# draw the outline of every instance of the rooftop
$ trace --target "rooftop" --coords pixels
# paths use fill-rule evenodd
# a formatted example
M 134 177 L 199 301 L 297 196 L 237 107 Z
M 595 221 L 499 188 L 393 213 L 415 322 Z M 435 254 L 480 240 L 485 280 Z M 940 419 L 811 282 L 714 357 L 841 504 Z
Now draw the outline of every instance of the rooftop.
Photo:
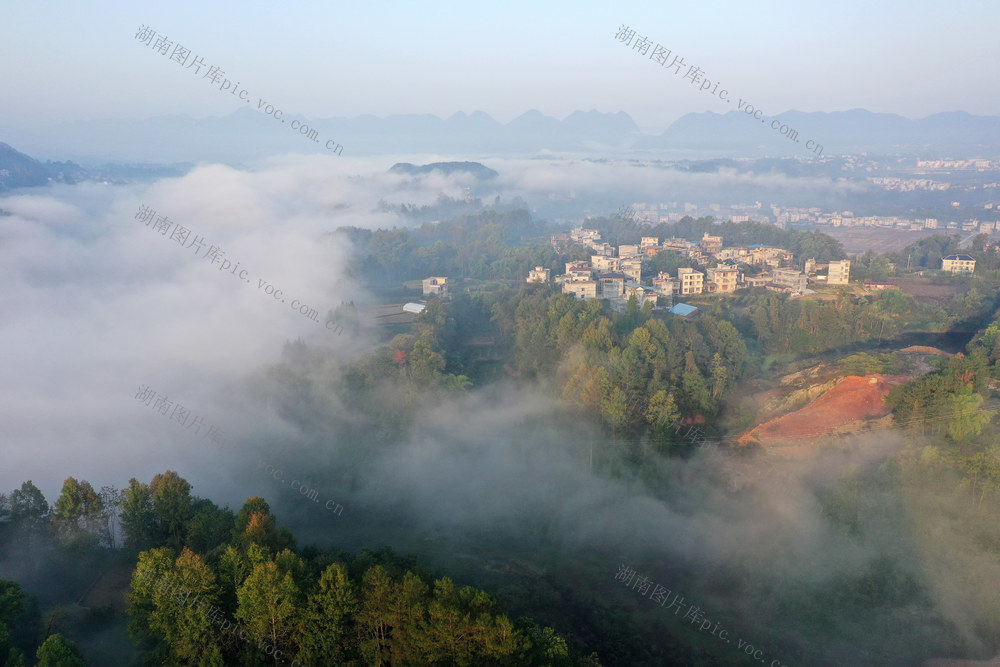
M 682 303 L 678 303 L 668 310 L 669 313 L 685 317 L 689 316 L 697 310 L 697 307 Z

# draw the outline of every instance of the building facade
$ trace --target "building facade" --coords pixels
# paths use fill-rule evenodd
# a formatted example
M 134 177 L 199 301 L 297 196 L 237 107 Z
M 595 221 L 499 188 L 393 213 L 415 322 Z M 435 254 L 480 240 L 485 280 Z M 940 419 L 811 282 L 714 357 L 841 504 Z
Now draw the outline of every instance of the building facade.
M 527 283 L 548 283 L 550 276 L 550 269 L 538 266 L 528 272 L 529 274 L 526 280 Z
M 806 275 L 796 269 L 782 268 L 774 268 L 772 278 L 772 283 L 780 287 L 788 288 L 794 292 L 804 292 L 807 287 L 808 279 Z
M 704 274 L 688 267 L 678 269 L 679 294 L 684 295 L 702 294 L 704 286 Z
M 593 299 L 597 298 L 597 282 L 592 280 L 583 280 L 562 283 L 562 293 L 567 294 L 571 294 L 579 299 Z
M 830 261 L 828 268 L 828 275 L 827 284 L 834 285 L 845 285 L 849 283 L 850 260 L 842 260 L 840 261 Z
M 942 263 L 942 270 L 954 273 L 974 273 L 975 261 L 971 256 L 964 254 L 956 254 L 943 258 Z
M 422 280 L 423 296 L 436 296 L 442 299 L 447 299 L 449 295 L 448 277 L 429 277 Z
M 725 266 L 718 266 L 707 270 L 707 278 L 710 283 L 714 284 L 714 290 L 709 290 L 721 293 L 727 293 L 734 292 L 737 288 L 739 272 L 738 269 Z

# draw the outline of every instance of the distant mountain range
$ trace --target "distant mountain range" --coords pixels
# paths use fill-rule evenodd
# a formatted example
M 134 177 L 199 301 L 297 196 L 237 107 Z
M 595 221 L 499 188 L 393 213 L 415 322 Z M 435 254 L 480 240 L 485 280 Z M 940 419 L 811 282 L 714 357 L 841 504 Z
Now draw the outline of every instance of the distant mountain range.
M 140 164 L 107 164 L 98 166 L 84 167 L 72 162 L 41 162 L 17 150 L 5 143 L 0 142 L 0 192 L 21 187 L 32 187 L 54 183 L 75 184 L 86 180 L 119 183 L 160 177 L 181 175 L 190 169 L 191 164 L 158 165 Z
M 29 187 L 43 185 L 53 182 L 75 183 L 86 178 L 86 171 L 81 167 L 70 162 L 52 162 L 42 163 L 18 151 L 4 143 L 0 143 L 0 191 L 7 189 L 19 187 Z
M 773 150 L 783 155 L 810 155 L 805 142 L 810 139 L 824 147 L 821 154 L 832 155 L 865 153 L 916 155 L 927 157 L 981 157 L 994 158 L 1000 155 L 1000 116 L 975 116 L 961 111 L 935 114 L 922 119 L 913 120 L 897 115 L 856 109 L 850 111 L 809 113 L 789 111 L 761 123 L 742 111 L 732 111 L 722 115 L 710 112 L 686 115 L 676 121 L 661 135 L 638 138 L 633 147 L 639 149 L 688 149 L 728 151 L 752 156 Z M 775 119 L 798 132 L 798 144 L 770 128 L 771 121 Z
M 241 108 L 229 116 L 201 119 L 173 115 L 142 120 L 115 120 L 76 122 L 33 131 L 6 129 L 0 138 L 32 153 L 92 164 L 101 162 L 190 163 L 206 161 L 236 164 L 284 153 L 331 153 L 323 147 L 327 141 L 342 145 L 342 156 L 426 154 L 485 155 L 534 155 L 547 152 L 568 152 L 604 157 L 674 157 L 699 153 L 743 157 L 814 155 L 805 146 L 809 139 L 823 146 L 822 155 L 853 153 L 916 155 L 924 157 L 1000 157 L 1000 116 L 974 116 L 964 112 L 943 113 L 916 120 L 859 109 L 833 113 L 788 111 L 773 118 L 798 131 L 799 144 L 789 140 L 776 130 L 741 111 L 718 114 L 711 112 L 684 115 L 660 135 L 643 133 L 627 113 L 575 112 L 561 121 L 532 109 L 504 125 L 483 112 L 457 113 L 445 119 L 427 114 L 315 119 L 284 115 L 285 124 L 250 108 Z M 49 171 L 21 162 L 17 166 L 26 172 L 16 178 L 54 178 Z M 291 128 L 293 119 L 307 124 L 319 134 L 314 141 Z

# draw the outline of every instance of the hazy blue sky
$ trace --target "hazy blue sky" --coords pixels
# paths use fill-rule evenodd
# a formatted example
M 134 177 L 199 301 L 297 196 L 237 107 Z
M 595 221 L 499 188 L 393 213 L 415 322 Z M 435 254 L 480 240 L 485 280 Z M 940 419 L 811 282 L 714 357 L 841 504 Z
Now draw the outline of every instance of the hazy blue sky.
M 457 111 L 483 110 L 504 123 L 532 108 L 560 118 L 576 110 L 627 111 L 643 129 L 660 130 L 684 113 L 732 108 L 612 39 L 623 22 L 679 54 L 730 90 L 772 115 L 789 109 L 827 111 L 862 108 L 912 117 L 959 109 L 982 115 L 999 113 L 1000 4 L 997 0 L 804 2 L 800 0 L 770 0 L 764 3 L 707 1 L 681 3 L 547 2 L 460 3 L 456 2 L 301 2 L 286 6 L 271 2 L 212 3 L 181 1 L 152 5 L 101 1 L 5 3 L 0 20 L 0 51 L 4 56 L 0 130 L 68 119 L 143 117 L 167 114 L 226 115 L 239 107 L 239 101 L 133 38 L 142 23 L 224 70 L 255 98 L 262 97 L 287 112 L 316 117 L 429 113 L 446 117 Z

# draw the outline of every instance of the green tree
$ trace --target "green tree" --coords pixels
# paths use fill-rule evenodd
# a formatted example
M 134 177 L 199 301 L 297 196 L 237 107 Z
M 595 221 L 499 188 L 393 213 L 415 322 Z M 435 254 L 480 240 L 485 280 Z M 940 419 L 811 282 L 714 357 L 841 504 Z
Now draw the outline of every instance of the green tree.
M 952 395 L 945 411 L 952 417 L 948 420 L 948 432 L 953 441 L 962 441 L 979 434 L 983 427 L 988 424 L 996 412 L 980 410 L 983 399 L 982 395 L 975 393 L 963 395 Z
M 125 535 L 125 542 L 128 547 L 139 550 L 147 548 L 153 545 L 153 523 L 152 496 L 148 485 L 139 482 L 132 477 L 129 481 L 129 487 L 122 492 L 121 512 L 119 516 Z
M 303 616 L 303 628 L 298 659 L 307 664 L 342 664 L 349 654 L 351 638 L 353 634 L 353 618 L 358 608 L 357 594 L 345 567 L 337 562 L 327 567 L 321 574 L 316 591 L 309 596 Z
M 233 532 L 233 539 L 238 546 L 245 550 L 252 544 L 258 545 L 273 554 L 290 547 L 294 547 L 294 538 L 288 529 L 284 527 L 278 530 L 275 517 L 271 514 L 269 506 L 263 498 L 257 497 L 249 497 L 236 517 Z
M 568 643 L 550 627 L 540 628 L 529 618 L 520 618 L 515 625 L 518 630 L 526 639 L 528 649 L 523 657 L 522 664 L 539 665 L 546 665 L 552 667 L 571 667 L 575 664 L 570 656 Z
M 86 667 L 87 663 L 82 653 L 76 644 L 57 633 L 49 636 L 39 647 L 37 651 L 37 667 Z
M 687 413 L 700 414 L 712 413 L 713 409 L 711 397 L 703 376 L 698 369 L 694 367 L 684 372 L 682 380 L 682 394 L 685 408 Z
M 605 393 L 601 403 L 601 413 L 606 423 L 617 433 L 626 427 L 628 420 L 628 412 L 627 397 L 624 391 L 619 386 L 615 386 Z
M 713 356 L 710 366 L 711 385 L 712 387 L 711 393 L 712 399 L 718 399 L 724 394 L 728 387 L 729 381 L 729 371 L 723 360 L 722 355 L 716 352 Z
M 55 504 L 51 519 L 51 526 L 61 546 L 83 549 L 89 549 L 96 545 L 101 537 L 103 518 L 103 503 L 88 481 L 78 482 L 75 478 L 69 477 L 65 481 L 60 495 Z
M 187 546 L 198 553 L 205 555 L 226 543 L 230 537 L 235 523 L 235 517 L 233 513 L 228 507 L 221 509 L 208 499 L 196 498 L 192 504 L 193 514 L 191 519 L 188 523 L 188 529 L 185 541 Z
M 676 405 L 673 394 L 661 389 L 650 398 L 649 405 L 645 417 L 647 422 L 652 428 L 653 437 L 662 443 L 668 439 L 670 434 L 670 426 L 680 417 L 680 413 Z
M 187 524 L 192 515 L 192 499 L 190 493 L 191 485 L 175 472 L 169 470 L 164 473 L 156 475 L 152 480 L 149 487 L 152 498 L 152 513 L 158 544 L 164 544 L 178 551 L 184 544 L 184 540 L 187 530 Z
M 444 356 L 436 348 L 434 337 L 432 331 L 424 331 L 415 343 L 409 357 L 410 379 L 421 386 L 433 387 L 439 384 L 444 374 L 445 364 Z
M 40 530 L 48 523 L 50 508 L 41 491 L 30 480 L 23 483 L 21 487 L 11 493 L 8 502 L 9 512 L 12 525 L 16 528 L 32 531 Z
M 299 613 L 298 602 L 299 592 L 290 573 L 282 573 L 275 562 L 266 562 L 257 564 L 237 592 L 238 608 L 236 612 L 236 618 L 243 622 L 251 633 L 268 641 L 272 647 L 276 647 L 275 656 L 278 650 L 291 655 L 293 645 L 298 643 Z
M 129 612 L 138 622 L 132 629 L 135 634 L 143 634 L 148 631 L 163 639 L 174 659 L 183 664 L 221 664 L 218 630 L 209 615 L 209 608 L 218 604 L 220 591 L 214 572 L 199 555 L 185 548 L 175 561 L 171 549 L 159 548 L 141 553 L 132 581 L 132 589 L 129 597 Z
M 433 596 L 427 607 L 427 619 L 422 638 L 423 651 L 426 664 L 446 664 L 467 665 L 505 662 L 515 655 L 521 654 L 527 649 L 527 645 L 507 617 L 497 612 L 496 600 L 484 592 L 466 586 L 458 590 L 450 579 L 443 578 L 434 582 Z
M 390 663 L 390 649 L 389 642 L 391 626 L 388 614 L 393 595 L 393 583 L 387 570 L 379 564 L 370 568 L 364 573 L 362 581 L 361 600 L 356 617 L 359 648 L 365 664 L 379 666 Z
M 16 660 L 23 660 L 23 655 L 20 650 L 10 644 L 11 629 L 15 626 L 20 616 L 27 610 L 27 597 L 18 583 L 0 578 L 0 664 L 16 664 Z M 2 662 L 6 659 L 6 663 Z

